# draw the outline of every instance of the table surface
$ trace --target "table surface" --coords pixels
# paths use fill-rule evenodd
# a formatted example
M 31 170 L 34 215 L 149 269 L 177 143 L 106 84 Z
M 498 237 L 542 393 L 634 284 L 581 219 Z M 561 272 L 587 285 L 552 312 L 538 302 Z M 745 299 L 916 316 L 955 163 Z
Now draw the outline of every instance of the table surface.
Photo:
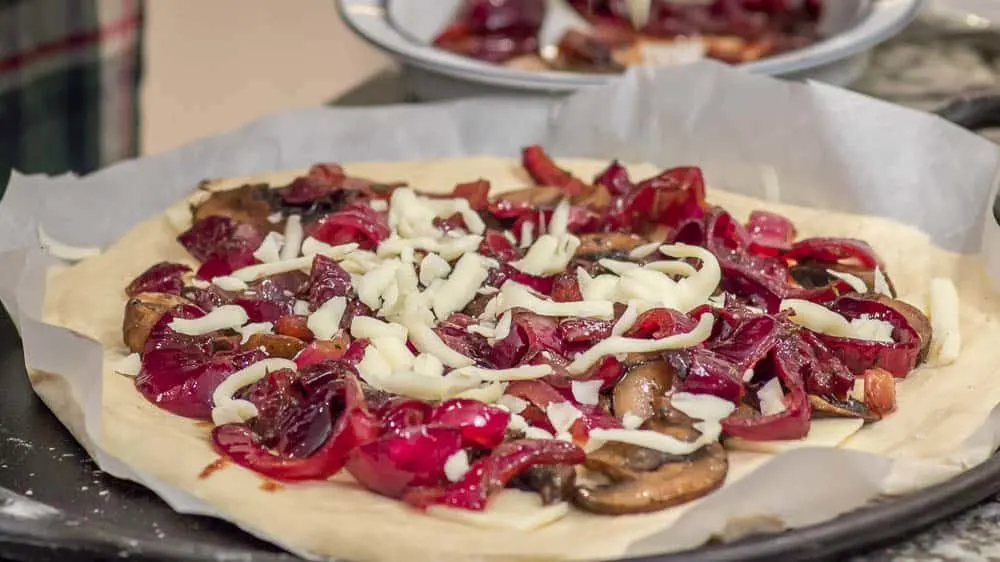
M 875 50 L 869 71 L 851 88 L 869 95 L 922 110 L 936 109 L 958 96 L 982 92 L 1000 92 L 1000 30 L 977 29 L 925 15 L 897 38 Z M 852 562 L 953 561 L 972 562 L 1000 559 L 1000 495 L 960 515 L 941 522 L 918 535 L 853 558 Z M 339 106 L 364 106 L 417 101 L 408 95 L 404 80 L 397 71 L 385 71 L 333 101 Z M 983 131 L 984 136 L 1000 143 L 1000 130 Z

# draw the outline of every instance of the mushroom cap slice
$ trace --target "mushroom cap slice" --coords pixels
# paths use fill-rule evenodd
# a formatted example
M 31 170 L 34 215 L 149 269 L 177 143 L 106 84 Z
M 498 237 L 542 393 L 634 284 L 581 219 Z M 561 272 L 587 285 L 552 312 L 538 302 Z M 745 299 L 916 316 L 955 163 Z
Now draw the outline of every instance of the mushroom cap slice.
M 662 398 L 671 387 L 674 376 L 674 369 L 665 361 L 660 359 L 631 364 L 627 372 L 614 388 L 613 395 L 613 406 L 614 414 L 622 420 L 627 413 L 645 419 L 649 419 L 654 415 L 658 399 Z
M 631 454 L 626 457 L 630 460 L 616 466 L 616 471 L 601 471 L 612 480 L 611 484 L 595 487 L 578 486 L 575 491 L 574 503 L 581 508 L 596 513 L 614 515 L 652 512 L 688 502 L 703 496 L 719 488 L 724 482 L 728 469 L 728 462 L 725 450 L 721 444 L 713 443 L 688 456 L 685 460 L 663 464 L 653 471 L 629 471 L 634 465 L 634 459 L 644 457 Z M 586 466 L 600 469 L 600 465 L 589 457 Z M 625 444 L 626 447 L 641 448 Z
M 529 468 L 518 477 L 519 487 L 538 493 L 544 505 L 550 505 L 558 501 L 567 500 L 573 497 L 576 473 L 575 467 L 567 465 L 542 465 Z
M 127 301 L 123 321 L 123 341 L 132 353 L 142 351 L 153 327 L 166 312 L 178 306 L 185 304 L 191 304 L 191 301 L 181 296 L 167 293 L 156 293 L 149 292 L 138 294 Z
M 620 233 L 591 233 L 579 235 L 581 243 L 576 252 L 575 256 L 593 260 L 604 258 L 623 257 L 627 258 L 630 251 L 649 241 L 635 235 Z
M 881 416 L 871 410 L 863 403 L 851 398 L 842 401 L 830 398 L 826 398 L 810 394 L 808 398 L 814 417 L 819 418 L 826 417 L 859 418 L 867 422 L 872 422 L 880 420 Z

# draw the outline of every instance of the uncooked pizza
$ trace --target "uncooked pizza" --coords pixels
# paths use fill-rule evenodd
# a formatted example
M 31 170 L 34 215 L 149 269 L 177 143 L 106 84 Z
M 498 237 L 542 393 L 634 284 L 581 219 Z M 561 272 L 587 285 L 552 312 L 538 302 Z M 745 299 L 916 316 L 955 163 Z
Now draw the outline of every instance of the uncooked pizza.
M 398 502 L 415 518 L 432 515 L 483 527 L 538 529 L 575 511 L 614 516 L 654 512 L 700 499 L 726 483 L 732 451 L 778 451 L 784 442 L 836 446 L 858 430 L 894 416 L 897 383 L 925 364 L 946 365 L 959 357 L 958 295 L 949 279 L 931 280 L 928 304 L 908 303 L 895 293 L 892 274 L 868 243 L 857 239 L 797 236 L 796 224 L 779 214 L 758 208 L 742 221 L 708 199 L 699 167 L 671 168 L 638 181 L 617 161 L 587 180 L 562 169 L 538 145 L 523 149 L 524 188 L 496 193 L 471 165 L 461 168 L 467 182 L 425 193 L 402 177 L 390 184 L 352 176 L 336 164 L 319 164 L 289 182 L 205 183 L 195 197 L 167 213 L 188 256 L 154 264 L 125 286 L 122 338 L 130 353 L 114 365 L 117 373 L 134 376 L 134 391 L 172 418 L 189 418 L 212 428 L 192 436 L 210 443 L 218 457 L 199 478 L 220 479 L 230 463 L 244 467 L 275 486 L 351 487 Z M 513 508 L 516 517 L 503 517 L 509 498 L 529 498 L 529 509 Z

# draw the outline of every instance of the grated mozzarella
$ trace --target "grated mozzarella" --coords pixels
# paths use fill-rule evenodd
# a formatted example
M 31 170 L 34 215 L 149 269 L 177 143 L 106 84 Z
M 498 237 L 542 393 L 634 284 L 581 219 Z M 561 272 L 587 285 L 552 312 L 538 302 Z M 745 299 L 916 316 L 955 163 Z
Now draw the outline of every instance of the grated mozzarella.
M 311 307 L 309 301 L 298 299 L 294 302 L 293 309 L 293 314 L 301 316 L 305 316 L 309 315 L 311 311 Z
M 444 320 L 451 314 L 464 308 L 474 299 L 479 288 L 489 275 L 489 270 L 480 254 L 470 253 L 464 255 L 456 264 L 451 274 L 438 291 L 434 295 L 432 301 L 433 312 L 439 320 Z
M 451 482 L 459 482 L 463 478 L 470 468 L 468 454 L 463 450 L 459 450 L 447 458 L 443 467 L 446 478 Z
M 570 214 L 570 200 L 564 197 L 557 205 L 550 220 L 548 231 L 550 235 L 561 236 L 569 233 L 568 229 Z
M 565 234 L 558 236 L 548 234 L 540 236 L 531 246 L 524 257 L 511 263 L 514 268 L 531 275 L 553 275 L 565 270 L 575 253 L 581 242 L 579 238 L 570 234 Z
M 217 425 L 221 425 L 225 423 L 234 423 L 233 416 L 239 418 L 240 423 L 258 415 L 257 408 L 249 401 L 232 399 L 233 395 L 241 389 L 263 379 L 268 373 L 284 369 L 297 369 L 296 364 L 290 360 L 278 358 L 267 358 L 234 373 L 225 379 L 215 390 L 212 395 L 214 407 L 212 413 L 213 422 Z
M 506 310 L 497 323 L 495 328 L 493 337 L 497 340 L 505 339 L 510 333 L 512 325 L 512 314 L 510 310 Z
M 583 413 L 567 400 L 562 402 L 553 402 L 548 405 L 545 412 L 557 435 L 568 432 L 576 421 L 583 417 Z
M 280 257 L 281 260 L 289 260 L 298 257 L 303 241 L 304 233 L 300 215 L 291 215 L 287 218 L 284 236 L 284 243 L 281 248 Z
M 695 394 L 683 392 L 673 393 L 670 399 L 670 405 L 693 419 L 708 420 L 720 420 L 730 415 L 735 409 L 735 405 L 728 401 L 709 394 Z
M 554 373 L 552 367 L 548 365 L 525 365 L 504 369 L 491 369 L 469 366 L 457 368 L 451 372 L 479 378 L 484 381 L 507 381 L 530 380 L 541 378 Z
M 351 336 L 357 339 L 366 339 L 371 340 L 381 337 L 392 337 L 404 342 L 406 341 L 408 336 L 406 327 L 396 323 L 384 322 L 376 318 L 367 316 L 357 316 L 352 319 L 350 330 Z
M 307 326 L 317 340 L 330 340 L 339 332 L 341 321 L 346 310 L 347 302 L 346 298 L 342 296 L 336 296 L 329 299 L 321 305 L 307 317 Z
M 234 329 L 241 334 L 241 343 L 246 343 L 253 334 L 273 334 L 273 328 L 274 326 L 272 322 L 262 322 L 258 323 L 250 323 Z
M 610 301 L 592 301 L 558 302 L 542 299 L 536 296 L 526 287 L 514 282 L 508 281 L 501 287 L 500 300 L 498 311 L 505 311 L 518 307 L 525 308 L 540 315 L 560 317 L 571 316 L 607 319 L 614 318 L 614 303 Z
M 651 242 L 636 247 L 629 252 L 629 257 L 633 259 L 643 259 L 657 252 L 661 243 L 659 242 Z
M 246 282 L 238 278 L 231 276 L 220 276 L 212 278 L 212 284 L 214 284 L 220 288 L 227 291 L 246 291 L 249 287 Z
M 234 329 L 242 326 L 248 322 L 249 318 L 245 310 L 237 305 L 224 305 L 214 309 L 202 317 L 193 319 L 175 318 L 167 325 L 174 331 L 185 335 L 196 336 L 207 334 L 218 330 L 229 329 Z
M 280 252 L 285 237 L 281 234 L 276 232 L 269 232 L 265 237 L 258 248 L 253 252 L 253 256 L 259 261 L 263 263 L 275 263 L 281 261 Z
M 578 403 L 588 405 L 597 405 L 599 402 L 599 393 L 603 382 L 602 380 L 582 381 L 575 380 L 571 382 L 571 390 L 573 397 Z
M 141 359 L 139 353 L 132 353 L 115 362 L 113 369 L 115 373 L 131 377 L 134 377 L 138 375 L 141 369 Z
M 849 273 L 836 271 L 831 269 L 826 269 L 828 274 L 845 282 L 855 291 L 859 293 L 864 293 L 868 292 L 868 288 L 864 281 L 855 275 Z
M 714 321 L 713 314 L 705 313 L 700 318 L 697 326 L 690 332 L 653 340 L 629 338 L 613 336 L 601 341 L 583 353 L 579 355 L 568 365 L 567 369 L 570 374 L 581 374 L 585 372 L 606 355 L 615 355 L 623 353 L 643 353 L 692 347 L 701 343 L 710 337 Z
M 952 280 L 945 278 L 933 278 L 930 283 L 930 317 L 933 335 L 929 352 L 935 365 L 945 365 L 950 364 L 957 360 L 961 347 L 959 308 L 959 298 L 956 286 Z
M 871 318 L 862 318 L 849 321 L 841 315 L 821 305 L 800 299 L 786 299 L 780 303 L 780 310 L 791 310 L 794 314 L 789 318 L 794 322 L 812 331 L 832 336 L 873 341 L 881 341 L 892 342 L 893 327 L 889 322 Z
M 497 405 L 505 407 L 512 415 L 520 414 L 529 406 L 529 402 L 521 398 L 510 395 L 504 395 L 497 400 Z
M 884 273 L 879 266 L 876 266 L 874 273 L 874 291 L 881 294 L 891 297 L 893 296 L 889 285 Z
M 784 401 L 784 393 L 779 380 L 776 376 L 770 380 L 758 390 L 757 394 L 760 404 L 761 413 L 765 416 L 777 414 L 785 411 L 786 407 Z
M 429 253 L 420 261 L 420 267 L 419 280 L 421 285 L 428 287 L 434 280 L 446 278 L 451 271 L 451 267 L 448 262 L 435 253 Z

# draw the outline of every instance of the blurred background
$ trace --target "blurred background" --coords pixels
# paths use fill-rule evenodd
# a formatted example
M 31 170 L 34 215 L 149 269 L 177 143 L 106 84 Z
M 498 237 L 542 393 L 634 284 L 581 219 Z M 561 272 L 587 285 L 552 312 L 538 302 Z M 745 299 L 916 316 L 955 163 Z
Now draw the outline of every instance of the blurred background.
M 124 158 L 162 152 L 204 136 L 229 130 L 261 116 L 284 109 L 335 102 L 366 103 L 407 100 L 391 59 L 356 36 L 339 17 L 334 0 L 159 0 L 0 0 L 0 188 L 11 166 L 34 173 L 89 172 Z M 930 109 L 956 95 L 997 89 L 1000 84 L 1000 0 L 926 0 L 921 16 L 900 35 L 876 49 L 866 73 L 851 84 L 855 89 L 897 102 Z

